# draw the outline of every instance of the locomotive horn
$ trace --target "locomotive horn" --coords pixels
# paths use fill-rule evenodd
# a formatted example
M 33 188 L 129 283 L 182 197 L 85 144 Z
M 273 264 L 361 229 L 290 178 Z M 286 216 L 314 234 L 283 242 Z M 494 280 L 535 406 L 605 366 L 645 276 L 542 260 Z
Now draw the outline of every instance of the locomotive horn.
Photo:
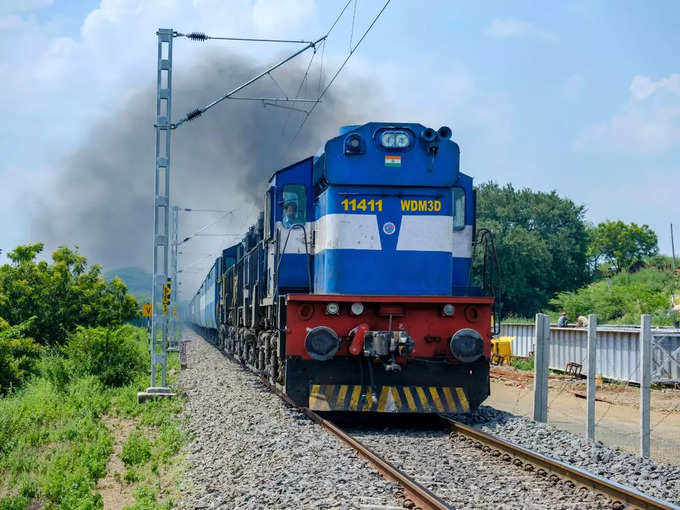
M 421 135 L 424 141 L 430 143 L 435 141 L 437 137 L 437 133 L 434 129 L 430 128 L 426 128 L 422 133 Z
M 452 130 L 447 126 L 441 126 L 438 131 L 438 135 L 443 139 L 449 139 L 452 135 Z

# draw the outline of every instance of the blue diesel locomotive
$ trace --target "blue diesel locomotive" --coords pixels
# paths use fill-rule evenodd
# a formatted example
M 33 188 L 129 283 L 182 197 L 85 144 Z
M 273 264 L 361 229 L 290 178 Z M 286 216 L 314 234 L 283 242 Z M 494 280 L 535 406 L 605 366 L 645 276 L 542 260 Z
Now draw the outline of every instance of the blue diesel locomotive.
M 342 128 L 338 136 L 329 140 L 318 154 L 276 171 L 269 181 L 259 222 L 250 228 L 242 242 L 223 250 L 190 303 L 190 321 L 211 341 L 233 357 L 267 377 L 298 404 L 322 411 L 400 412 L 406 413 L 465 412 L 475 408 L 489 395 L 489 368 L 493 297 L 471 284 L 471 265 L 475 235 L 475 196 L 471 177 L 459 171 L 459 147 L 452 139 L 448 126 L 436 130 L 412 123 L 394 124 L 374 122 Z

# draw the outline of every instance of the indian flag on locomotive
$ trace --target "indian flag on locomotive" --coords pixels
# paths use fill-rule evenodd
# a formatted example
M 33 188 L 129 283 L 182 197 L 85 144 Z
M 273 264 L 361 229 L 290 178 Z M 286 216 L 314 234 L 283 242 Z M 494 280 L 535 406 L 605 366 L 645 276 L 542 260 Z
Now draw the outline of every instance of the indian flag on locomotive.
M 401 156 L 399 155 L 385 155 L 385 166 L 388 167 L 400 167 L 401 165 Z

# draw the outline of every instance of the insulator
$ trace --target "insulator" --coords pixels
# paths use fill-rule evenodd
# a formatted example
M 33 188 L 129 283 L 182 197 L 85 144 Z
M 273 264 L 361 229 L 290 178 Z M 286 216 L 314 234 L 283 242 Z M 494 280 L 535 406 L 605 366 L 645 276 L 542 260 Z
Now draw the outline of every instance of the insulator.
M 204 112 L 200 109 L 195 109 L 187 114 L 187 120 L 190 121 L 199 116 Z
M 187 33 L 186 37 L 192 40 L 197 41 L 205 41 L 209 38 L 208 37 L 205 33 L 197 32 L 192 32 L 188 34 Z

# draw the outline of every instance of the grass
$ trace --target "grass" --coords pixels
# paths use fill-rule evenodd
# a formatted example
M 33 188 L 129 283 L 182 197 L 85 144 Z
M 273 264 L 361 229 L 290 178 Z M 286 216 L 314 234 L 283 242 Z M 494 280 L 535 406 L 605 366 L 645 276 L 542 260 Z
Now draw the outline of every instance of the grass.
M 108 463 L 113 451 L 116 432 L 108 424 L 114 416 L 134 424 L 124 444 L 120 456 L 126 467 L 124 481 L 135 494 L 134 508 L 165 508 L 172 503 L 163 490 L 169 472 L 178 475 L 176 465 L 185 438 L 178 416 L 183 404 L 182 399 L 166 399 L 137 404 L 136 392 L 148 385 L 148 375 L 139 372 L 128 385 L 116 388 L 105 387 L 97 376 L 50 377 L 46 375 L 36 377 L 22 389 L 0 400 L 0 510 L 21 510 L 38 505 L 46 508 L 95 509 L 102 507 L 102 497 L 95 488 L 97 481 L 106 476 Z M 179 368 L 178 358 L 174 355 L 168 358 L 170 373 L 177 372 Z M 55 363 L 53 352 L 49 364 L 53 367 Z
M 528 358 L 514 358 L 511 363 L 513 367 L 519 370 L 524 371 L 534 371 L 534 357 Z

